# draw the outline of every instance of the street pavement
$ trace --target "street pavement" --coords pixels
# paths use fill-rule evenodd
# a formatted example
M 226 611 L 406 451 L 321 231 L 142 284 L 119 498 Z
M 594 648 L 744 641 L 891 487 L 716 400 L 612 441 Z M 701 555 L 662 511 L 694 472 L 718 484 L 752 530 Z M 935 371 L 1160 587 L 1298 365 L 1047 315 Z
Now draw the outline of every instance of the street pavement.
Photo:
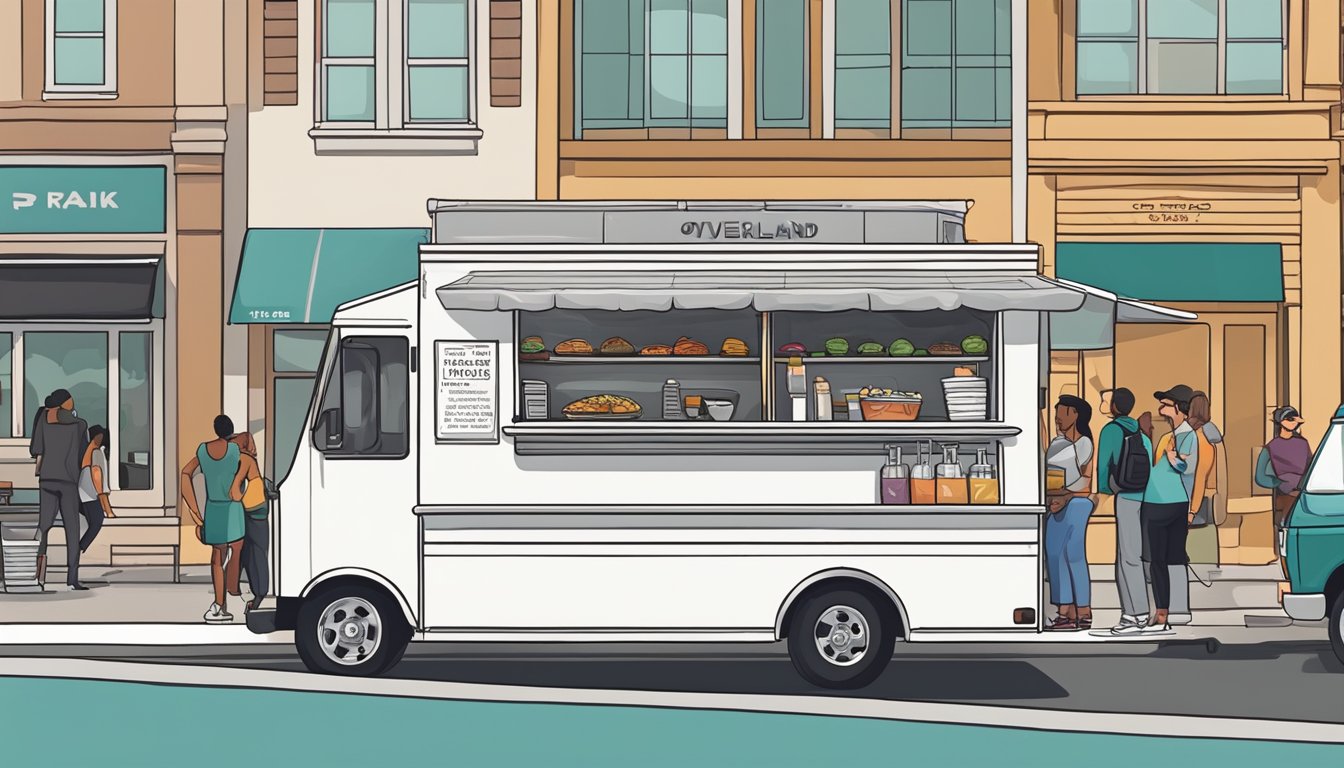
M 389 676 L 394 679 L 573 689 L 671 691 L 713 694 L 759 694 L 1020 707 L 1076 712 L 1134 713 L 1344 723 L 1344 666 L 1335 659 L 1322 631 L 1319 639 L 1213 644 L 1195 641 L 1117 645 L 901 645 L 884 676 L 861 691 L 839 692 L 816 689 L 800 679 L 784 654 L 783 644 L 692 646 L 587 645 L 415 644 Z M 4 645 L 0 656 L 58 656 L 262 670 L 303 671 L 289 645 L 154 648 Z

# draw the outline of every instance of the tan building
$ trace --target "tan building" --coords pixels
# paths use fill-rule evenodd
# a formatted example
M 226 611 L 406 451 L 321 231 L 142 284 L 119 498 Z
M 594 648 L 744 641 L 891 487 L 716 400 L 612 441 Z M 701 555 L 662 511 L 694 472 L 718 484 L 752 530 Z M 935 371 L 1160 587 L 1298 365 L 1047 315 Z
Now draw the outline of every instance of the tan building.
M 116 547 L 116 564 L 170 564 L 180 543 L 183 561 L 203 561 L 194 537 L 178 524 L 178 469 L 221 408 L 223 301 L 227 220 L 239 191 L 225 181 L 238 147 L 225 129 L 243 105 L 242 79 L 227 66 L 232 45 L 245 46 L 242 9 L 222 0 L 2 0 L 0 15 L 0 478 L 15 484 L 14 506 L 36 502 L 36 480 L 28 447 L 32 418 L 44 395 L 61 386 L 73 392 L 80 417 L 110 428 L 113 520 L 109 520 L 83 562 L 109 565 Z M 63 564 L 63 547 L 52 546 L 51 564 Z
M 1196 321 L 1119 326 L 1113 349 L 1054 353 L 1051 394 L 1074 393 L 1097 405 L 1101 389 L 1124 385 L 1135 392 L 1141 410 L 1156 410 L 1152 392 L 1182 382 L 1211 395 L 1214 421 L 1226 435 L 1230 515 L 1216 537 L 1200 546 L 1224 563 L 1261 564 L 1275 560 L 1268 500 L 1251 482 L 1256 454 L 1271 434 L 1270 411 L 1288 402 L 1303 410 L 1312 444 L 1320 439 L 1341 398 L 1340 157 L 1340 3 L 1231 0 L 1071 0 L 1031 5 L 1029 37 L 1029 238 L 1043 245 L 1042 271 L 1198 315 Z M 1113 557 L 1113 525 L 1102 508 L 1092 525 L 1090 560 L 1109 563 Z

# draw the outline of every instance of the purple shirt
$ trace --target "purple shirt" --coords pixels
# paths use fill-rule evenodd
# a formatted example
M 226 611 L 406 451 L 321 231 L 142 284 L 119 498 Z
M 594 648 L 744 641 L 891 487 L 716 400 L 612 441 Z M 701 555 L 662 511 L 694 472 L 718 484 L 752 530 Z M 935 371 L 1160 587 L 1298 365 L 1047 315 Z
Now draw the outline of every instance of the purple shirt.
M 1276 435 L 1266 446 L 1274 475 L 1279 481 L 1279 492 L 1290 493 L 1299 490 L 1299 486 L 1312 458 L 1311 448 L 1307 440 L 1299 435 L 1286 439 Z

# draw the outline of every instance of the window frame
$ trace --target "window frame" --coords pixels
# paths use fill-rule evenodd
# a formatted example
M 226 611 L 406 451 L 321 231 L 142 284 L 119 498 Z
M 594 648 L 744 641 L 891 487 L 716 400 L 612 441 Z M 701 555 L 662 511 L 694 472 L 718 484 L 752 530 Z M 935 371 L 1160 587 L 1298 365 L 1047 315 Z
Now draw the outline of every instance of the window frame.
M 1070 87 L 1075 100 L 1120 100 L 1138 98 L 1156 101 L 1202 99 L 1216 96 L 1222 100 L 1242 100 L 1249 101 L 1282 100 L 1289 98 L 1290 90 L 1288 60 L 1290 37 L 1288 0 L 1280 0 L 1280 37 L 1229 38 L 1227 32 L 1227 0 L 1218 0 L 1217 37 L 1211 40 L 1216 47 L 1216 70 L 1215 91 L 1208 93 L 1150 93 L 1148 85 L 1150 39 L 1147 27 L 1147 8 L 1150 0 L 1135 0 L 1137 32 L 1135 37 L 1107 36 L 1084 37 L 1078 33 L 1079 8 L 1077 0 L 1072 3 L 1072 19 L 1073 44 L 1070 51 L 1073 65 Z M 1079 46 L 1086 42 L 1127 42 L 1136 44 L 1136 87 L 1133 92 L 1111 93 L 1083 93 L 1079 91 Z M 1227 48 L 1229 41 L 1233 43 L 1277 43 L 1281 46 L 1280 57 L 1280 91 L 1276 93 L 1227 93 Z M 1162 38 L 1155 39 L 1171 42 L 1209 43 L 1209 38 Z
M 44 31 L 44 100 L 77 99 L 112 99 L 117 97 L 118 70 L 117 21 L 117 0 L 101 0 L 103 8 L 103 32 L 57 33 L 55 28 L 56 6 L 60 0 L 45 0 Z M 98 84 L 61 84 L 56 82 L 55 70 L 56 64 L 55 43 L 58 37 L 71 38 L 101 38 L 103 42 L 104 63 L 103 82 Z
M 336 411 L 341 414 L 341 429 L 344 434 L 345 386 L 344 351 L 347 342 L 368 339 L 392 340 L 403 343 L 406 354 L 407 387 L 412 392 L 415 386 L 411 371 L 414 346 L 405 335 L 372 333 L 360 327 L 352 333 L 334 333 L 324 353 L 323 367 L 312 398 L 311 415 L 307 425 L 307 439 L 314 449 L 326 460 L 364 460 L 395 461 L 408 459 L 414 434 L 409 397 L 400 400 L 406 411 L 405 441 L 400 453 L 372 453 L 341 448 L 329 449 L 318 440 L 319 420 L 325 412 Z M 324 409 L 324 404 L 331 394 L 333 386 L 338 389 L 337 406 L 332 409 Z M 380 426 L 382 399 L 376 396 L 375 400 Z M 378 386 L 381 386 L 381 378 L 384 365 L 380 359 Z
M 11 409 L 14 435 L 7 437 L 0 436 L 0 450 L 20 461 L 31 462 L 27 452 L 32 436 L 26 433 L 34 409 L 24 402 L 26 386 L 24 375 L 25 335 L 31 332 L 102 333 L 106 338 L 108 354 L 107 369 L 107 426 L 111 434 L 114 448 L 118 448 L 121 428 L 120 387 L 121 334 L 127 332 L 147 332 L 151 334 L 150 361 L 151 460 L 150 465 L 151 488 L 145 489 L 120 489 L 120 453 L 108 456 L 112 503 L 132 507 L 162 507 L 166 502 L 168 485 L 164 478 L 165 442 L 166 402 L 164 398 L 164 372 L 167 362 L 164 357 L 164 320 L 155 319 L 143 321 L 88 322 L 0 323 L 0 333 L 12 333 L 11 362 L 12 397 L 0 407 Z

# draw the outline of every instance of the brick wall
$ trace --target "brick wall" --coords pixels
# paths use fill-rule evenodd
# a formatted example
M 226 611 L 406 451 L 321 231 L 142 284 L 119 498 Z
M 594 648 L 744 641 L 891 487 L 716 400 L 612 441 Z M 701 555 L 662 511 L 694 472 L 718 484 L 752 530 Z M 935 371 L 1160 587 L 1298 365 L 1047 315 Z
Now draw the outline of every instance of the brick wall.
M 520 0 L 490 0 L 490 102 L 493 107 L 521 107 L 522 63 L 522 4 Z
M 298 0 L 264 0 L 263 52 L 264 68 L 264 95 L 263 104 L 267 106 L 292 106 L 298 104 L 297 66 L 298 24 Z

